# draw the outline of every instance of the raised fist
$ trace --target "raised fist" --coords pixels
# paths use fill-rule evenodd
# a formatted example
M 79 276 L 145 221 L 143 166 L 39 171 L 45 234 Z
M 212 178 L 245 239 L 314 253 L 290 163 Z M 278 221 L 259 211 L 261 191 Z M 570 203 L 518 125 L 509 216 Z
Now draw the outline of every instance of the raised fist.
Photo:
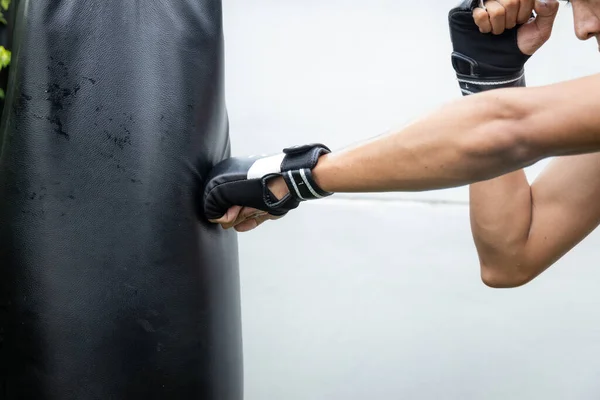
M 558 11 L 559 5 L 557 0 L 488 0 L 484 2 L 481 0 L 481 6 L 474 9 L 473 13 L 474 21 L 482 33 L 491 33 L 495 35 L 500 35 L 506 30 L 520 25 L 517 37 L 519 49 L 525 54 L 532 55 L 550 38 L 554 22 Z

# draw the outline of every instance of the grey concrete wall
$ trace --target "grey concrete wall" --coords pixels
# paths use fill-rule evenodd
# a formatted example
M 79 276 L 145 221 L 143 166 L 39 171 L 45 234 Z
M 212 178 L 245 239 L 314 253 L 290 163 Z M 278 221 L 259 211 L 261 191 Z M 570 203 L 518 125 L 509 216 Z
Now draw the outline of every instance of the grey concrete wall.
M 467 188 L 442 191 L 372 195 L 337 195 L 327 200 L 304 205 L 280 221 L 268 223 L 256 231 L 240 235 L 240 245 L 247 400 L 414 399 L 583 400 L 600 398 L 600 271 L 597 260 L 600 237 L 596 232 L 533 283 L 519 289 L 495 290 L 482 285 L 468 221 Z M 275 152 L 288 145 L 320 140 L 335 149 L 379 134 L 391 127 L 409 122 L 460 95 L 449 62 L 450 46 L 445 16 L 453 1 L 341 0 L 225 0 L 228 99 L 234 154 Z M 528 63 L 528 85 L 546 84 L 597 72 L 598 56 L 595 42 L 581 43 L 574 37 L 571 10 L 562 6 L 552 40 Z M 532 180 L 547 162 L 543 162 L 527 170 Z

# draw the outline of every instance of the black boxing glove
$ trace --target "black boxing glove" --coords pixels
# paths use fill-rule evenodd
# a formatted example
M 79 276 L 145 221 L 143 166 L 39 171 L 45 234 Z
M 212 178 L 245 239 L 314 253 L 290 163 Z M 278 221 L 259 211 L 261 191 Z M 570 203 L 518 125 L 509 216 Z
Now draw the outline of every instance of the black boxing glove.
M 283 149 L 282 153 L 269 156 L 253 156 L 245 158 L 235 157 L 225 159 L 213 167 L 208 176 L 204 187 L 203 206 L 205 215 L 209 220 L 220 219 L 231 206 L 241 206 L 255 208 L 277 216 L 285 215 L 289 211 L 298 207 L 300 202 L 329 196 L 334 194 L 323 190 L 317 185 L 312 176 L 312 170 L 316 165 L 320 156 L 329 153 L 330 149 L 321 144 L 309 144 Z M 269 179 L 278 176 L 283 176 L 289 190 L 288 194 L 279 200 L 275 196 L 268 188 L 267 183 Z
M 473 18 L 473 10 L 481 3 L 477 0 L 465 0 L 458 6 L 450 10 L 448 17 L 453 51 L 451 57 L 452 63 L 463 95 L 469 95 L 492 89 L 511 87 L 522 87 L 526 86 L 524 67 L 530 56 L 522 53 L 518 46 L 517 37 L 519 25 L 512 29 L 505 30 L 502 34 L 498 35 L 481 33 Z

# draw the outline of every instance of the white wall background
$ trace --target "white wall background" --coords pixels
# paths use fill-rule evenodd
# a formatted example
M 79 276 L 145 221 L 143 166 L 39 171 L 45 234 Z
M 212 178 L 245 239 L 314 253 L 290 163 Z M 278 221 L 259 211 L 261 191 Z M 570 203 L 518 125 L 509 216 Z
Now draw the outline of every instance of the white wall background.
M 600 236 L 596 232 L 533 283 L 519 289 L 497 290 L 487 288 L 479 281 L 479 270 L 468 222 L 467 188 L 440 191 L 375 195 L 337 195 L 327 200 L 303 205 L 284 219 L 240 236 L 247 400 L 414 399 L 583 400 L 600 398 L 600 270 L 598 263 Z M 320 141 L 336 149 L 379 134 L 391 127 L 405 123 L 460 95 L 449 61 L 450 45 L 445 15 L 456 1 L 340 0 L 225 0 L 228 105 L 230 112 L 234 155 L 275 152 L 288 145 Z M 597 72 L 598 56 L 595 43 L 581 43 L 574 37 L 571 10 L 562 6 L 552 40 L 528 63 L 528 85 L 545 84 Z M 528 169 L 531 180 L 546 163 Z

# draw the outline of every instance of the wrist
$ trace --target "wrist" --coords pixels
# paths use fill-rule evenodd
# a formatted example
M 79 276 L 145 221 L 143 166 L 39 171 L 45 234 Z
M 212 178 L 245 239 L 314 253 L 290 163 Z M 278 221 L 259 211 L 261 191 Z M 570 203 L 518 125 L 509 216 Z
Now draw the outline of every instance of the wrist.
M 324 191 L 333 193 L 337 191 L 335 187 L 335 183 L 332 178 L 332 154 L 328 153 L 321 156 L 318 161 L 316 165 L 313 169 L 312 174 L 313 178 L 318 186 Z
M 323 159 L 329 155 L 329 149 L 323 145 L 317 144 L 312 144 L 303 146 L 296 146 L 284 149 L 286 156 L 283 161 L 280 176 L 272 177 L 267 180 L 267 187 L 273 197 L 279 201 L 289 195 L 299 201 L 302 201 L 326 197 L 334 193 L 323 188 L 321 180 L 315 178 L 315 169 L 323 170 Z M 320 173 L 322 176 L 327 174 Z

